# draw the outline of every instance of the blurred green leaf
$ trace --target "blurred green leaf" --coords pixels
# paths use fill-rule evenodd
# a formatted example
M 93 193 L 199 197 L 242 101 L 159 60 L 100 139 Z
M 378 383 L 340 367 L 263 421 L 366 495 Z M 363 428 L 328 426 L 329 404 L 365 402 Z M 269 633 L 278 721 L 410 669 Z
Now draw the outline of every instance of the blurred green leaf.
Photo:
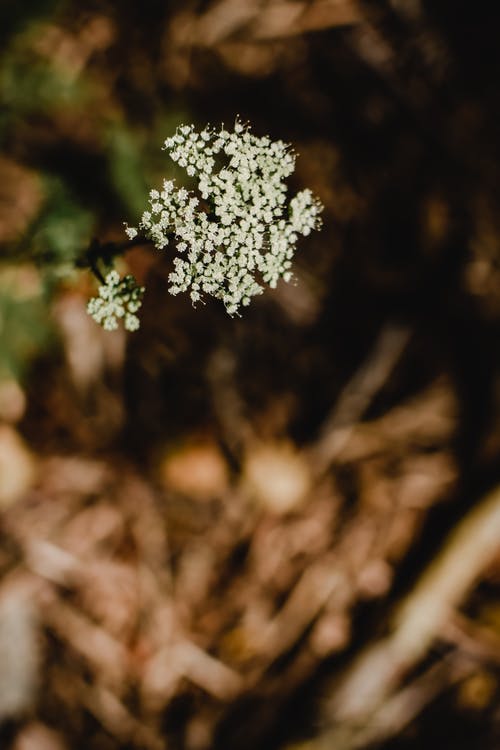
M 91 236 L 94 223 L 94 216 L 90 211 L 85 209 L 74 200 L 69 192 L 66 184 L 59 178 L 52 176 L 45 176 L 44 183 L 46 198 L 42 210 L 24 240 L 23 244 L 26 250 L 38 265 L 43 267 L 46 277 L 58 276 L 62 273 L 69 273 L 74 267 L 75 261 L 82 249 L 88 245 Z
M 0 96 L 11 117 L 32 112 L 47 112 L 62 105 L 77 104 L 83 100 L 84 91 L 79 79 L 75 78 L 62 68 L 55 67 L 50 61 L 39 59 L 30 59 L 31 55 L 18 54 L 14 52 L 4 60 L 0 75 Z
M 134 133 L 123 126 L 114 125 L 108 130 L 107 144 L 109 159 L 109 169 L 112 183 L 127 212 L 134 217 L 142 213 L 147 202 L 148 190 L 144 175 L 143 155 L 141 145 Z
M 14 377 L 17 381 L 22 379 L 31 361 L 49 341 L 51 337 L 51 327 L 48 304 L 35 269 L 30 266 L 15 268 L 5 268 L 0 274 L 0 378 Z
M 12 37 L 21 32 L 34 23 L 45 17 L 53 15 L 64 3 L 60 0 L 29 0 L 29 2 L 19 2 L 19 0 L 2 0 L 0 8 L 0 45 L 4 46 Z

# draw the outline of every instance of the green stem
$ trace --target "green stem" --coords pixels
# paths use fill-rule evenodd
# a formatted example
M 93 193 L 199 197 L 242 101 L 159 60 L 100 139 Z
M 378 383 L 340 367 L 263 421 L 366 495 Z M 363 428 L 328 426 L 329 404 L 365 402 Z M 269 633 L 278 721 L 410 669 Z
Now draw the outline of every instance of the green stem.
M 119 242 L 113 242 L 101 243 L 98 239 L 93 238 L 88 247 L 82 255 L 76 262 L 77 268 L 88 268 L 101 283 L 105 283 L 104 277 L 99 267 L 99 263 L 103 263 L 106 266 L 111 266 L 115 257 L 124 254 L 135 246 L 147 244 L 152 244 L 152 241 L 142 236 L 137 236 L 136 238 Z

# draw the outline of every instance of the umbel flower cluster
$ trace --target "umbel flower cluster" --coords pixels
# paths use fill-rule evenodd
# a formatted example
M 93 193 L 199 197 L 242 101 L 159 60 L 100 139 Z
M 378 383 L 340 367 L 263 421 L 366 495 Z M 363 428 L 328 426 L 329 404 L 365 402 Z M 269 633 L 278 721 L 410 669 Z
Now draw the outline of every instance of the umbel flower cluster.
M 121 279 L 118 273 L 114 270 L 107 274 L 104 284 L 99 287 L 98 296 L 91 299 L 87 306 L 87 310 L 97 323 L 101 324 L 103 328 L 110 331 L 118 329 L 118 319 L 123 319 L 125 328 L 130 331 L 138 330 L 140 323 L 136 313 L 141 305 L 145 287 L 139 287 L 132 275 L 128 275 Z
M 233 133 L 222 127 L 217 131 L 207 127 L 198 133 L 192 125 L 181 125 L 174 135 L 166 140 L 164 147 L 174 162 L 186 172 L 193 186 L 192 190 L 177 186 L 173 180 L 164 180 L 161 190 L 151 190 L 149 200 L 150 207 L 143 214 L 137 228 L 126 226 L 126 233 L 131 240 L 142 236 L 150 240 L 160 250 L 173 243 L 179 253 L 174 259 L 174 269 L 169 276 L 169 293 L 189 292 L 193 304 L 210 295 L 222 301 L 230 315 L 238 314 L 240 307 L 248 305 L 253 297 L 263 292 L 263 283 L 275 288 L 280 277 L 287 282 L 292 279 L 291 263 L 299 235 L 308 235 L 312 230 L 320 228 L 322 204 L 307 188 L 288 201 L 286 180 L 295 170 L 295 155 L 286 143 L 252 135 L 248 126 L 236 120 Z

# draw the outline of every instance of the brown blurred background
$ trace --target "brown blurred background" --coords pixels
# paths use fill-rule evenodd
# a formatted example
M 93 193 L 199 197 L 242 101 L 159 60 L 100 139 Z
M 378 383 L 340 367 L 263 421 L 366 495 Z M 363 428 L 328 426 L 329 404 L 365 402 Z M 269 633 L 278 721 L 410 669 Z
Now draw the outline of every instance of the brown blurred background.
M 500 189 L 499 15 L 488 3 L 441 0 L 169 0 L 2 1 L 0 21 L 0 749 L 12 750 L 388 750 L 500 748 Z M 118 262 L 148 287 L 139 333 L 104 333 L 84 312 L 95 281 L 76 265 L 92 238 L 121 243 L 125 221 L 135 224 L 151 189 L 176 173 L 160 146 L 180 122 L 232 124 L 237 113 L 257 134 L 291 142 L 299 155 L 291 189 L 311 188 L 325 203 L 324 229 L 298 246 L 294 283 L 265 293 L 238 319 L 230 319 L 215 301 L 193 309 L 188 298 L 167 295 L 172 256 L 139 246 Z

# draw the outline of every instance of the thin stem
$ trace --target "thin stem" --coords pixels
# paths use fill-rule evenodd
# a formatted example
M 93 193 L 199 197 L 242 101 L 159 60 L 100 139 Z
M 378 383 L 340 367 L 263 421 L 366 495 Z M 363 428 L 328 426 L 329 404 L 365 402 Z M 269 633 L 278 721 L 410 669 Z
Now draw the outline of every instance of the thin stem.
M 76 262 L 77 268 L 86 268 L 90 269 L 96 278 L 104 285 L 105 280 L 98 263 L 102 263 L 106 266 L 110 266 L 116 256 L 122 255 L 135 246 L 147 244 L 153 244 L 151 240 L 140 235 L 132 239 L 119 242 L 111 242 L 101 243 L 97 238 L 93 238 L 88 247 L 82 255 Z

